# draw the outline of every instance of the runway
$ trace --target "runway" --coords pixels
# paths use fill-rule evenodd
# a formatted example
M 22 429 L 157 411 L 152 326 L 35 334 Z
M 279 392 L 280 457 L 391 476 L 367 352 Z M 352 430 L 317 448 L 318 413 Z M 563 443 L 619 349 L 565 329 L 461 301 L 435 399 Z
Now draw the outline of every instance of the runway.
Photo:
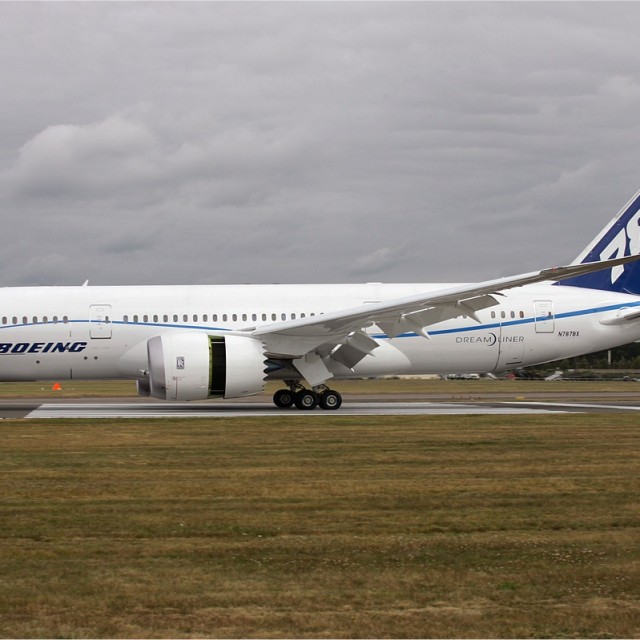
M 30 412 L 27 417 L 34 418 L 111 418 L 115 417 L 126 418 L 200 417 L 207 418 L 237 417 L 296 416 L 307 415 L 311 417 L 346 416 L 397 415 L 443 415 L 548 413 L 549 410 L 504 405 L 499 407 L 477 404 L 416 402 L 378 403 L 360 403 L 344 404 L 339 411 L 324 411 L 320 409 L 302 412 L 295 409 L 280 409 L 269 403 L 194 403 L 164 404 L 160 405 L 155 403 L 91 404 L 86 405 L 70 404 L 44 404 Z
M 528 414 L 616 412 L 640 411 L 640 406 L 625 404 L 599 404 L 507 401 L 503 402 L 375 402 L 345 402 L 339 411 L 324 411 L 320 409 L 304 412 L 293 409 L 280 409 L 267 402 L 254 402 L 165 403 L 132 401 L 113 401 L 91 402 L 80 400 L 74 401 L 37 403 L 0 401 L 0 418 L 28 418 L 32 419 L 49 418 L 82 419 L 105 418 L 174 418 L 178 417 L 201 418 L 265 417 L 308 416 L 312 418 L 324 418 L 334 416 L 463 415 L 519 415 Z

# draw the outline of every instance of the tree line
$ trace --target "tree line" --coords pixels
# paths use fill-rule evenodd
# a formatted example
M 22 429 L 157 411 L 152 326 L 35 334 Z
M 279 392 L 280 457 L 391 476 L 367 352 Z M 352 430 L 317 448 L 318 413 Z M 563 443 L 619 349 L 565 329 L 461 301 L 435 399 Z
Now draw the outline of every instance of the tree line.
M 635 342 L 626 345 L 573 358 L 569 358 L 554 362 L 544 366 L 545 369 L 640 369 L 640 342 Z

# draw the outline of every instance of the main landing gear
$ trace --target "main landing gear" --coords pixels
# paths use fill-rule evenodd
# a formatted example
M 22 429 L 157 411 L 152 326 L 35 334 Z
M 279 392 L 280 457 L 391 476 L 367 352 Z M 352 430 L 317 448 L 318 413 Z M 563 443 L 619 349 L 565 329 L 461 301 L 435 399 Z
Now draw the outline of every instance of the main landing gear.
M 325 410 L 336 410 L 342 405 L 342 397 L 340 393 L 323 385 L 315 387 L 311 390 L 305 388 L 297 382 L 289 383 L 289 388 L 276 391 L 273 397 L 273 401 L 276 406 L 282 408 L 288 408 L 294 405 L 301 410 L 310 410 L 314 409 L 318 406 Z

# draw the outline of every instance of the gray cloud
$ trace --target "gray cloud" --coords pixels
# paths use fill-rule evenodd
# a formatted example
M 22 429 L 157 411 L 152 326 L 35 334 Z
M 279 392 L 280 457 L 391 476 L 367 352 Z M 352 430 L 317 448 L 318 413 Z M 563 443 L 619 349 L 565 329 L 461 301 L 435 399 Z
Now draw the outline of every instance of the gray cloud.
M 513 273 L 570 261 L 639 186 L 637 141 L 640 137 L 640 53 L 635 32 L 640 6 L 627 3 L 0 3 L 0 78 L 3 88 L 0 124 L 0 202 L 5 229 L 0 242 L 0 272 L 3 284 L 114 283 L 416 281 L 464 281 Z

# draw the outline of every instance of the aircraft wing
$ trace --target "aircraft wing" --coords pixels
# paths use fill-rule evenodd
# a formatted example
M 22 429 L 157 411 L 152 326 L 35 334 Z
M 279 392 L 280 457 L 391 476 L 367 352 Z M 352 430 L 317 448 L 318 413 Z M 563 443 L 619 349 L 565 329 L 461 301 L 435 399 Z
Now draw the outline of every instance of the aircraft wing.
M 270 357 L 282 359 L 292 359 L 298 368 L 306 366 L 303 361 L 311 362 L 328 355 L 350 368 L 376 348 L 379 344 L 364 332 L 367 327 L 378 325 L 390 338 L 410 331 L 429 338 L 427 327 L 447 319 L 464 315 L 474 318 L 476 311 L 499 304 L 495 296 L 500 296 L 502 291 L 534 283 L 554 281 L 605 269 L 640 259 L 640 254 L 605 261 L 558 267 L 481 282 L 461 285 L 375 303 L 370 303 L 301 319 L 280 322 L 242 329 L 241 333 L 258 338 L 263 342 Z

